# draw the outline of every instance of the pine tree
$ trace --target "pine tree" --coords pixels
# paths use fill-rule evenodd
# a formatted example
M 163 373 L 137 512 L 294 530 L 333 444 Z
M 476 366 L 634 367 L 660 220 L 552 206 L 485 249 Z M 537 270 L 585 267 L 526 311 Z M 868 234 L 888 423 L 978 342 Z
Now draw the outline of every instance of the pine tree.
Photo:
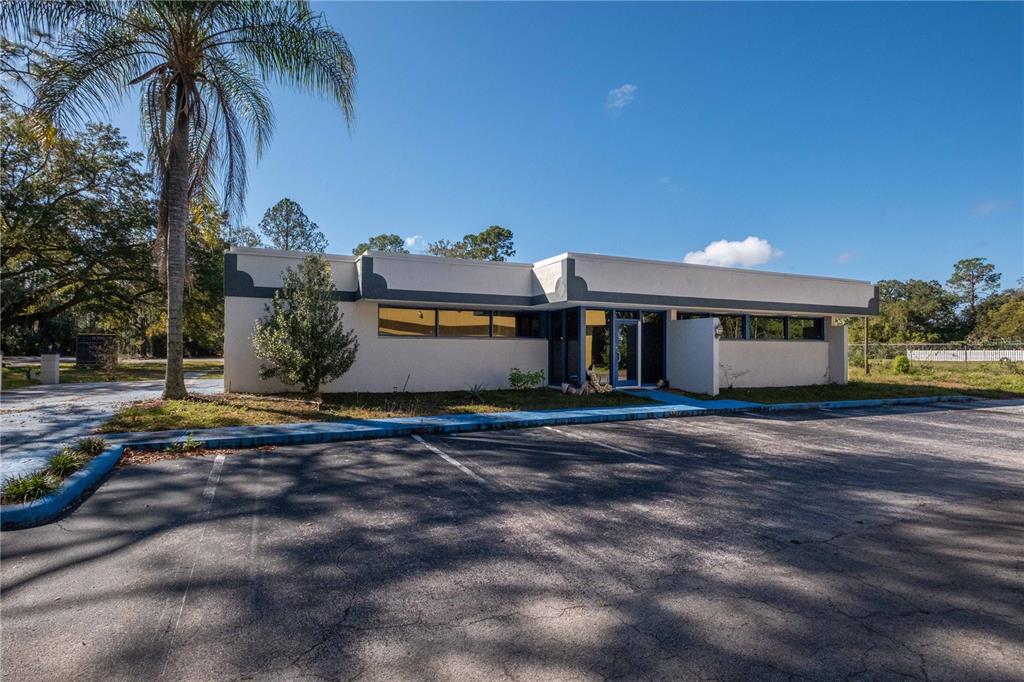
M 312 255 L 305 258 L 295 269 L 288 268 L 283 275 L 283 285 L 266 308 L 269 314 L 255 324 L 252 337 L 253 351 L 264 363 L 259 371 L 262 378 L 277 378 L 287 385 L 299 385 L 308 396 L 319 395 L 321 386 L 345 374 L 354 362 L 359 345 L 353 330 L 344 331 L 343 315 L 338 307 L 329 264 L 323 256 Z

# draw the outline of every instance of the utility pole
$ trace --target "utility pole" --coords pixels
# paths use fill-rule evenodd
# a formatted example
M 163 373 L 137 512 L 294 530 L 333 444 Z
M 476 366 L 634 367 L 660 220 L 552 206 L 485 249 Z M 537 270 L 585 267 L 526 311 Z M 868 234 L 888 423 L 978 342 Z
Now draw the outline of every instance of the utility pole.
M 864 361 L 865 375 L 870 374 L 870 368 L 868 356 L 868 344 L 869 322 L 868 316 L 864 316 L 864 324 L 863 345 Z

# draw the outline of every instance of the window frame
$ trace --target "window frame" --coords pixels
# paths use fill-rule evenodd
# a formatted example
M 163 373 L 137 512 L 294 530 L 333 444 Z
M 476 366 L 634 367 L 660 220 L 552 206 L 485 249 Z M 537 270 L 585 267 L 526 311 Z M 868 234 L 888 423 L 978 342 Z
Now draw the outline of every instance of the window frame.
M 487 308 L 477 308 L 401 305 L 394 305 L 377 303 L 377 337 L 393 339 L 399 338 L 410 339 L 435 338 L 454 339 L 523 339 L 546 340 L 547 334 L 544 314 L 550 311 L 534 311 L 518 309 L 506 310 L 495 310 Z M 390 334 L 381 332 L 381 309 L 432 311 L 434 316 L 433 334 Z M 487 335 L 441 335 L 441 311 L 484 313 L 487 317 Z M 514 318 L 520 314 L 536 317 L 538 335 L 521 335 L 517 333 L 511 336 L 495 335 L 494 330 L 494 314 L 503 314 Z M 518 319 L 514 330 L 519 331 Z

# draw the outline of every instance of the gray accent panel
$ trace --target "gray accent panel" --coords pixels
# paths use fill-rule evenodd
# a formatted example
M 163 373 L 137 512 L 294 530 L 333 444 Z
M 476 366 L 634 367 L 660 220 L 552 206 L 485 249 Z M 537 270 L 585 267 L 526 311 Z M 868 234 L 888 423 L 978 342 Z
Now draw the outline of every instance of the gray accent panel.
M 231 253 L 224 253 L 224 297 L 240 297 L 249 298 L 272 299 L 274 295 L 281 288 L 262 286 L 255 286 L 253 278 L 249 273 L 238 269 L 237 254 Z M 354 291 L 339 291 L 335 291 L 335 300 L 347 302 L 358 300 L 360 292 Z
M 571 257 L 567 262 L 568 290 L 568 300 L 573 301 L 633 305 L 657 305 L 667 307 L 692 307 L 713 308 L 725 311 L 743 311 L 752 310 L 800 312 L 823 314 L 848 315 L 878 315 L 878 288 L 875 286 L 875 294 L 866 307 L 854 306 L 836 306 L 768 301 L 740 300 L 613 292 L 590 291 L 586 281 L 575 274 L 575 262 Z

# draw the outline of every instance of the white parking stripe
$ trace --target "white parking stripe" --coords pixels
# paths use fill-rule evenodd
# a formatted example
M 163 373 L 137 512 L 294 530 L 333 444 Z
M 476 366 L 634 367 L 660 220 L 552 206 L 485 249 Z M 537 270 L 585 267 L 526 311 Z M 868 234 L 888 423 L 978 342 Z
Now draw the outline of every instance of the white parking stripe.
M 225 455 L 221 454 L 216 456 L 204 490 L 202 495 L 207 501 L 201 517 L 202 523 L 200 535 L 195 544 L 192 563 L 185 586 L 174 625 L 170 630 L 169 635 L 172 641 L 182 618 L 190 588 L 198 563 L 202 555 L 201 550 L 208 524 L 205 523 L 210 514 L 216 489 L 225 460 Z M 169 657 L 164 664 L 165 670 Z
M 419 435 L 413 434 L 412 438 L 452 465 L 456 467 L 461 471 L 481 483 L 487 485 L 488 482 L 464 465 L 433 445 L 427 442 Z
M 210 500 L 214 497 L 216 489 L 225 460 L 225 455 L 221 454 L 216 456 L 214 463 L 208 478 L 208 481 L 203 493 L 203 497 Z
M 585 437 L 573 433 L 560 430 L 550 426 L 544 426 L 543 428 L 561 435 L 578 440 L 584 440 L 591 444 L 613 451 L 633 457 L 650 463 L 657 464 L 655 461 L 633 452 L 618 447 L 610 444 L 597 441 L 593 441 Z

